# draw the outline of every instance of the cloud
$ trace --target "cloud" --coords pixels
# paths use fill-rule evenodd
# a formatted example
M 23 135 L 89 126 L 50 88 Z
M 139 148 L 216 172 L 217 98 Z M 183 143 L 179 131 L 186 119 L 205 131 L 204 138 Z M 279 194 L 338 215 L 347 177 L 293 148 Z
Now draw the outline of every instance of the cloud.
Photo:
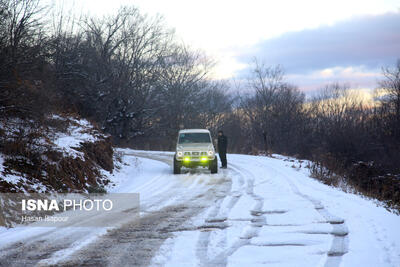
M 318 28 L 286 33 L 276 38 L 265 40 L 257 44 L 252 48 L 250 53 L 242 54 L 237 58 L 240 63 L 248 63 L 254 57 L 262 59 L 266 64 L 271 65 L 281 64 L 289 74 L 304 74 L 322 70 L 319 77 L 328 77 L 335 74 L 334 68 L 339 67 L 343 68 L 354 67 L 362 67 L 367 70 L 377 70 L 381 67 L 391 65 L 400 57 L 400 12 L 395 13 L 388 13 L 381 15 L 371 15 L 354 18 L 329 26 L 324 26 Z M 347 69 L 350 74 L 352 69 Z
M 288 73 L 286 77 L 288 81 L 299 86 L 303 91 L 310 92 L 323 88 L 327 84 L 337 82 L 350 85 L 353 89 L 367 88 L 372 89 L 377 86 L 377 82 L 383 78 L 381 73 L 378 71 L 373 71 L 369 70 L 364 67 L 335 67 L 333 68 L 329 68 L 318 70 L 312 71 L 308 73 Z

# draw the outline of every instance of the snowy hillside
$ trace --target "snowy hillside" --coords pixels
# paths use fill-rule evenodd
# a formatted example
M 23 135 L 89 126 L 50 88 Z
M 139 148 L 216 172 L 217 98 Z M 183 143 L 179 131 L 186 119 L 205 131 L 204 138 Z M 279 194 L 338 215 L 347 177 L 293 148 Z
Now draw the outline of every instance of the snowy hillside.
M 46 119 L 45 123 L 32 121 L 24 121 L 17 118 L 0 121 L 0 131 L 4 146 L 0 151 L 0 192 L 43 192 L 56 191 L 61 192 L 84 191 L 103 186 L 107 181 L 100 173 L 105 170 L 112 173 L 113 167 L 113 152 L 109 137 L 103 134 L 94 126 L 86 120 L 70 117 L 63 117 L 56 114 Z

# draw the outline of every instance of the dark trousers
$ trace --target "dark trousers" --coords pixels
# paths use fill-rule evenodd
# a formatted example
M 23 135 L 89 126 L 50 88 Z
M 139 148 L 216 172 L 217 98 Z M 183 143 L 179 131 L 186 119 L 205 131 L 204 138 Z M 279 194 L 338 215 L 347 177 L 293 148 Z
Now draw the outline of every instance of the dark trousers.
M 220 158 L 222 166 L 222 167 L 226 167 L 227 165 L 226 152 L 224 151 L 220 152 L 219 153 Z

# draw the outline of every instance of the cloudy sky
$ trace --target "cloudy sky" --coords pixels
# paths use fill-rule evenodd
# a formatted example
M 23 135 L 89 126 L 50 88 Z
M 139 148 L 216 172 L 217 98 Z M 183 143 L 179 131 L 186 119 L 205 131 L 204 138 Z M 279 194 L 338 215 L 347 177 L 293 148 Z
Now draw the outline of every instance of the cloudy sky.
M 242 78 L 250 63 L 255 56 L 269 65 L 281 64 L 286 71 L 289 80 L 306 90 L 313 90 L 328 82 L 337 81 L 345 81 L 355 88 L 375 88 L 380 75 L 380 67 L 393 65 L 400 56 L 400 0 L 305 0 L 301 1 L 291 0 L 270 1 L 264 0 L 152 0 L 86 0 L 84 1 L 75 1 L 76 8 L 98 15 L 110 13 L 118 9 L 122 5 L 136 5 L 142 12 L 152 15 L 159 14 L 163 15 L 168 26 L 175 28 L 178 36 L 181 40 L 195 48 L 203 50 L 218 61 L 214 74 L 215 78 Z

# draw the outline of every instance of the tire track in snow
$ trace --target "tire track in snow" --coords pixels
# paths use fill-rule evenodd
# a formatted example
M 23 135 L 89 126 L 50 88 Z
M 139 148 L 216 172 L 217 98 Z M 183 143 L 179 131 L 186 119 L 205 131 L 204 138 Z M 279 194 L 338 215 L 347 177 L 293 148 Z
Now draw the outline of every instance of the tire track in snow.
M 342 256 L 348 252 L 348 236 L 349 232 L 347 227 L 345 223 L 345 220 L 332 214 L 323 206 L 319 200 L 315 199 L 308 195 L 302 193 L 289 177 L 284 173 L 269 165 L 268 167 L 272 169 L 283 177 L 284 177 L 290 186 L 293 192 L 313 204 L 315 210 L 329 223 L 330 223 L 333 229 L 330 233 L 333 237 L 330 249 L 327 253 L 327 259 L 324 265 L 326 267 L 333 267 L 340 266 Z
M 216 202 L 216 205 L 212 208 L 204 222 L 204 226 L 205 230 L 200 232 L 198 240 L 196 246 L 196 256 L 201 265 L 204 266 L 214 265 L 216 263 L 209 259 L 208 250 L 210 246 L 211 230 L 215 229 L 219 229 L 223 230 L 230 226 L 227 224 L 228 216 L 229 212 L 231 211 L 242 196 L 242 191 L 236 189 L 232 191 L 232 185 L 233 181 L 230 177 L 230 186 L 228 190 L 224 194 L 220 196 Z M 244 180 L 240 177 L 237 182 L 240 190 L 244 184 Z M 226 265 L 226 259 L 219 259 L 218 265 Z M 221 212 L 223 202 L 227 199 L 229 199 L 227 204 Z M 224 177 L 226 177 L 226 173 L 224 170 Z M 226 242 L 226 234 L 225 236 L 225 244 Z
M 256 204 L 253 209 L 249 210 L 249 214 L 252 218 L 249 223 L 245 228 L 245 229 L 237 238 L 235 242 L 211 259 L 208 258 L 207 253 L 211 232 L 201 233 L 200 236 L 197 247 L 197 256 L 202 266 L 226 266 L 228 257 L 231 255 L 241 247 L 249 244 L 252 238 L 258 236 L 259 230 L 266 222 L 265 217 L 262 212 L 263 198 L 254 193 L 254 177 L 251 173 L 252 178 L 243 174 L 243 169 L 234 164 L 230 164 L 231 174 L 231 180 L 234 176 L 238 181 L 240 186 L 239 191 L 231 191 L 230 194 L 225 197 L 232 197 L 225 211 L 224 222 L 228 220 L 227 216 L 239 200 L 242 195 L 246 194 L 255 200 Z M 222 201 L 221 201 L 210 214 L 206 221 L 213 221 L 218 220 L 218 211 L 220 210 Z M 233 176 L 232 172 L 238 174 Z M 241 191 L 240 195 L 237 194 Z
M 175 178 L 182 181 L 182 191 L 179 190 L 163 196 L 164 201 L 170 203 L 169 199 L 173 196 L 174 200 L 170 204 L 162 205 L 162 209 L 153 209 L 150 211 L 143 211 L 143 216 L 140 220 L 140 224 L 129 225 L 112 230 L 108 233 L 86 247 L 78 251 L 60 263 L 61 265 L 72 266 L 80 265 L 89 266 L 145 266 L 151 263 L 152 258 L 158 251 L 161 245 L 169 238 L 173 237 L 175 233 L 183 231 L 205 231 L 213 225 L 198 226 L 190 224 L 190 219 L 196 216 L 207 208 L 207 206 L 214 206 L 216 197 L 218 202 L 219 198 L 223 199 L 229 191 L 229 180 L 223 176 L 212 179 L 204 179 L 204 172 L 197 175 L 188 174 L 174 175 L 171 173 L 171 177 L 165 175 L 165 178 Z M 172 155 L 166 155 L 139 153 L 131 153 L 128 155 L 143 157 L 171 164 Z M 192 186 L 201 185 L 200 190 L 196 191 L 191 190 Z M 155 208 L 161 200 L 160 198 L 155 205 Z
M 95 242 L 74 254 L 74 255 L 60 264 L 64 266 L 146 266 L 150 264 L 151 260 L 165 240 L 173 236 L 174 232 L 187 230 L 187 221 L 201 212 L 205 207 L 192 202 L 181 204 L 168 206 L 159 210 L 150 213 L 140 218 L 140 222 L 126 225 L 120 228 L 111 230 L 105 235 L 101 237 Z
M 232 179 L 227 177 L 225 172 L 220 170 L 219 175 L 222 173 L 222 177 L 218 177 L 218 187 L 215 187 L 215 184 L 208 182 L 211 186 L 205 193 L 200 196 L 202 198 L 206 197 L 209 199 L 214 199 L 210 210 L 207 217 L 202 225 L 195 226 L 185 225 L 181 225 L 181 227 L 170 232 L 189 231 L 200 231 L 196 246 L 196 256 L 200 264 L 203 266 L 213 265 L 208 259 L 208 254 L 207 256 L 210 241 L 210 237 L 213 230 L 222 230 L 228 227 L 227 220 L 227 215 L 229 212 L 236 204 L 242 195 L 242 190 L 236 190 L 232 191 Z M 172 166 L 172 155 L 154 154 L 150 154 L 138 152 L 130 155 L 148 158 L 165 162 Z M 237 181 L 239 188 L 242 188 L 245 181 L 242 177 L 239 177 L 238 181 Z M 222 212 L 221 211 L 222 204 L 228 197 L 229 199 L 228 204 Z M 190 170 L 182 173 L 182 175 L 196 173 L 200 170 L 195 171 Z

